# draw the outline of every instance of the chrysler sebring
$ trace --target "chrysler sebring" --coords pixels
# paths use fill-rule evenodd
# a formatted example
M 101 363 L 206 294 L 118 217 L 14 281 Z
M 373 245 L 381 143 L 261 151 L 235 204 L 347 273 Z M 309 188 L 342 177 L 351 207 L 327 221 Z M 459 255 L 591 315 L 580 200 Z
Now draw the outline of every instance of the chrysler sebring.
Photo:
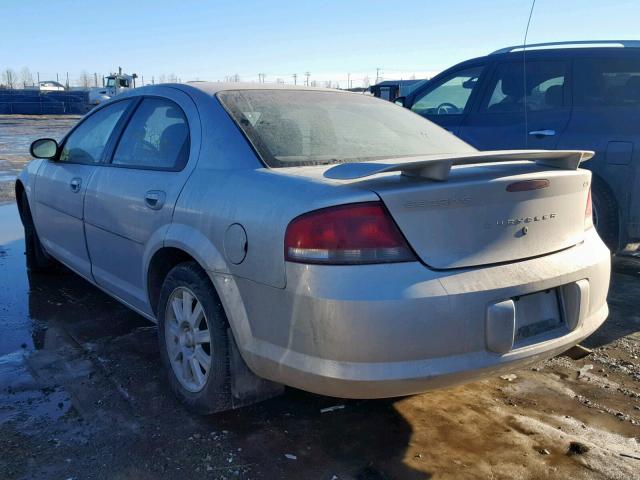
M 138 88 L 104 103 L 85 116 L 60 142 L 40 138 L 30 146 L 33 158 L 16 181 L 16 196 L 25 231 L 27 268 L 34 271 L 55 268 L 61 263 L 157 325 L 161 358 L 174 392 L 193 411 L 205 413 L 227 409 L 276 394 L 286 385 L 331 396 L 358 398 L 402 396 L 467 381 L 556 355 L 593 333 L 606 318 L 611 255 L 591 225 L 590 172 L 579 167 L 593 152 L 528 150 L 480 152 L 425 119 L 392 103 L 359 94 L 321 89 L 199 82 Z

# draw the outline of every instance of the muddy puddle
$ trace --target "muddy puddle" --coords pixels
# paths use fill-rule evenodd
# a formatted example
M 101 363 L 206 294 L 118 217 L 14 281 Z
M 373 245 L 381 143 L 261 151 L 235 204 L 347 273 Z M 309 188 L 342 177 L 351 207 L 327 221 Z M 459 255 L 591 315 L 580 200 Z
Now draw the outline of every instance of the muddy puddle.
M 26 162 L 30 160 L 29 147 L 32 142 L 39 138 L 52 138 L 59 140 L 76 124 L 81 117 L 73 115 L 0 115 L 0 202 L 11 200 L 13 196 L 12 184 Z
M 266 479 L 283 478 L 376 480 L 380 479 L 469 478 L 520 479 L 640 479 L 640 308 L 640 262 L 635 258 L 616 259 L 610 296 L 611 318 L 585 343 L 594 353 L 576 361 L 564 355 L 503 378 L 491 378 L 458 387 L 398 399 L 358 401 L 329 398 L 290 389 L 281 397 L 239 410 L 206 417 L 191 416 L 172 398 L 160 367 L 155 327 L 73 274 L 27 275 L 24 266 L 24 243 L 15 204 L 0 205 L 0 460 L 0 479 L 131 479 L 218 478 Z

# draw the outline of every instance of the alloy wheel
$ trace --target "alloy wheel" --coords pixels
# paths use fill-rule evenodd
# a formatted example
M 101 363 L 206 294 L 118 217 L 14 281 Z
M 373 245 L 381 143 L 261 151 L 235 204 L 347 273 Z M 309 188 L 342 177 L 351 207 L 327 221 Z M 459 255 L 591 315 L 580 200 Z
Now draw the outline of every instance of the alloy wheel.
M 165 339 L 167 351 L 172 368 L 178 380 L 185 389 L 193 393 L 201 391 L 207 382 L 212 363 L 212 345 L 209 324 L 201 303 L 193 292 L 185 287 L 178 287 L 171 294 L 166 305 L 165 318 Z

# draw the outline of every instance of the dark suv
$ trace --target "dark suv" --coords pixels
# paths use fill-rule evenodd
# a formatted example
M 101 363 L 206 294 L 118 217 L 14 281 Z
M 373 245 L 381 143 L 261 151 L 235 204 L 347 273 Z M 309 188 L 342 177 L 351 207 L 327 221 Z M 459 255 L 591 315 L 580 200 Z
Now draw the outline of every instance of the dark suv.
M 601 236 L 613 251 L 640 240 L 640 41 L 596 41 L 528 45 L 525 53 L 522 46 L 505 48 L 483 57 L 465 61 L 441 73 L 405 98 L 399 98 L 397 102 L 445 128 L 480 150 L 533 148 L 538 149 L 582 149 L 595 151 L 597 155 L 583 166 L 593 171 L 592 193 L 594 208 L 594 220 Z

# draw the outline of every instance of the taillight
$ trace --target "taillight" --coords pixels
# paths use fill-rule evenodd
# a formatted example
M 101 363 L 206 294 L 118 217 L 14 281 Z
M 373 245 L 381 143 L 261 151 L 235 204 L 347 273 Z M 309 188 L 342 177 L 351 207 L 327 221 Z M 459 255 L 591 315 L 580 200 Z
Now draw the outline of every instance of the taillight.
M 333 264 L 361 264 L 416 261 L 415 257 L 387 210 L 381 202 L 367 202 L 330 207 L 305 214 L 296 218 L 288 225 L 285 236 L 285 259 L 290 262 Z
M 587 230 L 594 226 L 593 221 L 593 211 L 592 202 L 591 191 L 589 188 L 586 207 L 585 212 L 584 225 L 584 229 Z

